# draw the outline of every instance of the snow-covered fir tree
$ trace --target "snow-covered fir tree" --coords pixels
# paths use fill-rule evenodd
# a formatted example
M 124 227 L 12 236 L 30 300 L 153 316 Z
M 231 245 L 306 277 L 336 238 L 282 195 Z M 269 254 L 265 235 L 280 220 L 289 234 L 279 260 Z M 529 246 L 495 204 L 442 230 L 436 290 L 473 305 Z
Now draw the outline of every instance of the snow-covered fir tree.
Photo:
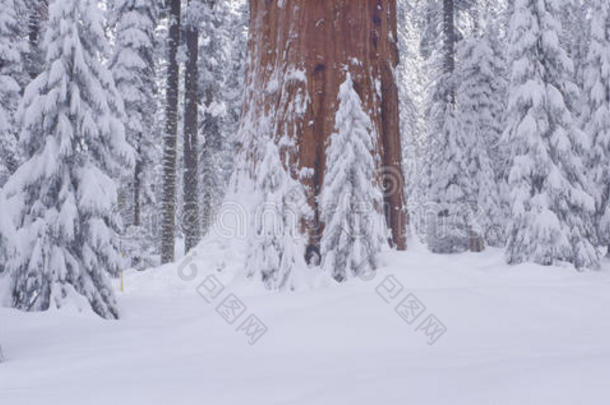
M 202 205 L 202 229 L 204 233 L 208 231 L 217 210 L 223 198 L 233 166 L 236 136 L 241 110 L 247 37 L 247 4 L 241 1 L 238 8 L 232 9 L 230 2 L 217 2 L 202 6 L 200 33 L 200 93 L 201 109 L 200 132 L 203 140 L 200 155 L 200 169 Z
M 425 178 L 422 174 L 425 167 L 425 146 L 426 138 L 424 114 L 425 87 L 427 80 L 427 71 L 424 67 L 423 58 L 419 50 L 419 45 L 421 41 L 421 33 L 419 29 L 422 9 L 425 5 L 424 2 L 413 3 L 408 0 L 397 0 L 397 18 L 399 22 L 397 32 L 400 57 L 397 72 L 397 80 L 399 93 L 400 113 L 401 143 L 403 147 L 403 165 L 405 180 L 405 195 L 409 196 L 408 201 L 408 209 L 411 218 L 415 218 L 414 225 L 415 231 L 418 235 L 425 234 L 425 229 L 420 228 L 421 221 L 416 220 L 423 215 L 422 209 L 425 205 L 425 197 L 426 193 Z
M 592 6 L 592 17 L 590 29 L 589 50 L 584 69 L 584 86 L 587 105 L 583 119 L 585 130 L 592 142 L 589 159 L 591 186 L 596 205 L 596 211 L 595 220 L 598 242 L 606 247 L 610 246 L 610 3 L 604 0 L 594 0 Z
M 202 136 L 202 142 L 200 150 L 200 169 L 202 208 L 202 232 L 207 232 L 210 225 L 224 185 L 225 181 L 223 170 L 230 159 L 224 154 L 222 149 L 225 144 L 223 138 L 225 134 L 222 127 L 223 121 L 226 116 L 226 105 L 223 95 L 224 75 L 227 69 L 229 22 L 227 18 L 229 5 L 225 2 L 215 3 L 211 2 L 201 6 L 200 43 L 200 71 L 199 82 L 201 109 L 200 132 Z
M 346 79 L 340 87 L 338 97 L 338 109 L 335 119 L 335 131 L 331 136 L 326 151 L 326 170 L 319 200 L 321 221 L 325 224 L 321 240 L 322 267 L 337 280 L 341 281 L 357 276 L 362 276 L 377 268 L 377 255 L 387 243 L 388 235 L 383 214 L 383 196 L 376 178 L 376 157 L 377 149 L 375 131 L 370 119 L 363 108 L 361 99 L 355 89 L 350 73 L 348 71 Z
M 120 193 L 125 196 L 122 209 L 124 224 L 129 227 L 124 238 L 123 249 L 130 257 L 133 266 L 152 265 L 150 249 L 153 247 L 151 229 L 142 225 L 147 222 L 141 217 L 153 214 L 156 200 L 152 187 L 154 170 L 152 166 L 157 159 L 155 132 L 153 127 L 156 110 L 155 95 L 156 91 L 154 56 L 156 43 L 155 36 L 156 21 L 158 12 L 155 1 L 139 0 L 114 0 L 109 13 L 109 23 L 115 30 L 115 38 L 114 51 L 110 66 L 119 93 L 123 99 L 125 110 L 125 131 L 126 139 L 136 152 L 136 160 L 133 172 L 127 175 L 122 184 Z
M 560 41 L 574 65 L 573 74 L 573 82 L 582 89 L 583 71 L 587 54 L 588 42 L 588 30 L 585 28 L 590 24 L 587 15 L 590 9 L 591 0 L 563 0 L 561 6 L 561 10 L 559 17 L 563 28 L 560 37 Z M 574 100 L 577 105 L 573 106 L 579 108 L 582 100 L 583 99 Z M 576 112 L 580 113 L 580 109 Z
M 458 63 L 456 75 L 458 79 L 457 92 L 457 116 L 460 123 L 460 129 L 463 133 L 461 147 L 463 151 L 463 166 L 466 171 L 462 174 L 470 184 L 465 188 L 471 192 L 467 197 L 467 201 L 476 216 L 477 233 L 483 236 L 486 243 L 495 246 L 502 246 L 504 242 L 504 225 L 506 217 L 499 186 L 501 176 L 499 162 L 503 161 L 498 147 L 502 131 L 502 116 L 504 112 L 504 100 L 506 92 L 506 85 L 504 81 L 503 59 L 497 49 L 494 49 L 490 39 L 494 32 L 490 31 L 482 35 L 476 34 L 459 42 L 457 55 Z
M 228 14 L 228 19 L 229 31 L 228 35 L 229 61 L 229 69 L 225 70 L 225 84 L 223 92 L 226 100 L 227 108 L 227 116 L 224 121 L 225 133 L 230 134 L 235 134 L 238 130 L 242 107 L 242 103 L 244 95 L 244 86 L 246 67 L 249 21 L 249 3 L 244 0 L 237 0 L 233 2 L 233 7 Z M 236 139 L 231 139 L 233 144 Z
M 475 185 L 466 174 L 469 169 L 464 165 L 467 161 L 466 150 L 467 142 L 465 138 L 465 132 L 456 116 L 456 107 L 453 103 L 435 102 L 432 107 L 428 117 L 434 117 L 430 124 L 428 144 L 428 168 L 427 173 L 428 199 L 430 203 L 427 221 L 426 239 L 428 247 L 434 253 L 454 253 L 468 250 L 470 243 L 470 227 L 474 219 L 475 211 L 473 205 L 473 200 L 476 193 Z M 472 235 L 475 239 L 480 239 L 480 235 Z
M 305 261 L 305 246 L 308 239 L 301 232 L 302 222 L 311 219 L 311 210 L 307 201 L 303 185 L 288 172 L 282 162 L 281 148 L 276 145 L 274 141 L 263 137 L 264 141 L 259 143 L 260 163 L 257 167 L 255 187 L 260 196 L 253 210 L 252 225 L 253 234 L 249 239 L 246 266 L 248 276 L 260 278 L 267 288 L 277 290 L 297 288 L 303 271 L 307 268 Z
M 94 311 L 104 318 L 117 318 L 119 313 L 108 275 L 117 275 L 123 266 L 116 233 L 121 221 L 116 212 L 117 188 L 113 179 L 125 166 L 133 164 L 134 152 L 125 139 L 122 118 L 123 107 L 111 74 L 99 59 L 108 52 L 101 13 L 95 0 L 52 0 L 49 9 L 49 23 L 44 42 L 46 53 L 46 68 L 26 89 L 20 115 L 22 141 L 28 158 L 9 180 L 3 190 L 8 206 L 15 209 L 10 213 L 14 228 L 7 269 L 12 283 L 12 305 L 23 310 L 44 310 L 84 296 Z
M 560 43 L 561 26 L 559 18 L 562 2 L 555 0 L 517 0 L 514 5 L 510 28 L 510 41 L 511 79 L 508 106 L 508 119 L 505 134 L 507 143 L 511 145 L 512 163 L 509 178 L 512 208 L 511 221 L 508 232 L 507 261 L 512 264 L 527 261 L 548 265 L 561 261 L 573 263 L 577 268 L 594 267 L 598 264 L 598 254 L 590 239 L 592 235 L 591 217 L 594 210 L 594 200 L 586 191 L 582 157 L 587 145 L 586 136 L 578 129 L 566 99 L 571 92 L 572 63 Z
M 471 225 L 474 217 L 473 200 L 476 193 L 476 187 L 472 180 L 464 174 L 468 172 L 467 163 L 468 148 L 470 143 L 457 116 L 456 87 L 458 82 L 456 74 L 456 45 L 459 32 L 456 27 L 456 3 L 450 0 L 443 0 L 443 7 L 437 11 L 442 15 L 437 30 L 441 40 L 438 49 L 433 49 L 428 62 L 433 73 L 426 109 L 426 116 L 428 132 L 427 145 L 427 170 L 426 174 L 429 206 L 426 215 L 427 224 L 426 237 L 428 248 L 434 253 L 452 253 L 465 251 L 476 240 L 480 246 L 481 236 L 474 233 Z M 433 21 L 439 19 L 438 15 Z
M 0 0 L 0 188 L 5 183 L 9 175 L 13 173 L 19 164 L 17 127 L 15 123 L 15 114 L 20 99 L 22 88 L 26 80 L 24 57 L 27 51 L 27 47 L 24 30 L 18 19 L 17 8 L 19 1 L 11 0 Z

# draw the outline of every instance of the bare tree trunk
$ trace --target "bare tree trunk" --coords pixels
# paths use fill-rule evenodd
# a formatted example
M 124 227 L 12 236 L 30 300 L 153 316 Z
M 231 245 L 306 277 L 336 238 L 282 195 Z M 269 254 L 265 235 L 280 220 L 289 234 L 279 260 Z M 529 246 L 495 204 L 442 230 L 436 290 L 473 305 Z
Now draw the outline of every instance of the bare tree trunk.
M 174 260 L 175 250 L 175 224 L 176 202 L 176 162 L 177 150 L 178 100 L 179 68 L 177 57 L 180 35 L 180 14 L 181 4 L 180 0 L 170 0 L 170 22 L 168 44 L 167 90 L 166 95 L 167 102 L 166 109 L 166 133 L 164 139 L 163 164 L 164 175 L 162 204 L 163 210 L 162 235 L 161 258 L 163 264 Z
M 221 141 L 220 137 L 219 118 L 210 112 L 210 108 L 218 96 L 218 88 L 206 82 L 199 90 L 202 103 L 205 108 L 205 112 L 202 117 L 202 131 L 204 135 L 204 141 L 201 149 L 201 153 L 200 157 L 202 166 L 201 177 L 202 187 L 201 228 L 204 233 L 208 232 L 211 225 L 213 213 L 213 195 L 215 186 L 213 176 L 215 168 L 212 161 L 213 151 L 218 148 Z M 212 13 L 216 4 L 216 0 L 208 0 L 206 5 Z M 215 46 L 221 46 L 221 44 L 212 44 L 204 49 L 209 49 Z M 209 55 L 205 55 L 202 57 L 209 57 Z
M 186 30 L 187 61 L 185 75 L 185 81 L 184 142 L 184 203 L 182 223 L 185 235 L 185 253 L 193 248 L 200 241 L 198 177 L 198 64 L 198 37 L 199 33 L 196 24 L 187 17 Z
M 282 2 L 259 0 L 250 0 L 250 56 L 243 124 L 252 126 L 250 133 L 255 134 L 259 124 L 272 125 L 270 129 L 278 142 L 281 137 L 291 137 L 295 146 L 281 152 L 290 154 L 290 172 L 295 176 L 302 169 L 311 169 L 313 175 L 300 178 L 309 192 L 309 202 L 313 209 L 315 218 L 309 229 L 310 239 L 309 251 L 315 251 L 320 237 L 319 229 L 323 227 L 319 220 L 317 201 L 326 167 L 325 146 L 334 129 L 338 90 L 345 78 L 346 70 L 350 71 L 357 90 L 372 121 L 378 137 L 378 149 L 370 152 L 377 156 L 379 177 L 371 180 L 385 188 L 385 211 L 394 244 L 398 249 L 406 249 L 405 231 L 407 218 L 404 201 L 404 182 L 401 164 L 401 147 L 399 130 L 398 97 L 393 71 L 398 62 L 395 0 L 286 0 Z M 245 149 L 255 149 L 255 139 L 243 139 Z
M 454 0 L 443 0 L 443 54 L 444 56 L 443 67 L 446 77 L 453 78 L 453 74 L 455 70 L 455 45 L 456 41 L 455 22 L 455 15 Z M 446 87 L 449 89 L 447 96 L 447 101 L 453 105 L 455 102 L 455 82 Z
M 141 151 L 142 135 L 140 132 L 138 135 L 136 151 L 137 152 L 134 170 L 133 210 L 133 226 L 141 226 L 141 188 L 142 184 L 141 180 L 142 170 L 142 160 Z

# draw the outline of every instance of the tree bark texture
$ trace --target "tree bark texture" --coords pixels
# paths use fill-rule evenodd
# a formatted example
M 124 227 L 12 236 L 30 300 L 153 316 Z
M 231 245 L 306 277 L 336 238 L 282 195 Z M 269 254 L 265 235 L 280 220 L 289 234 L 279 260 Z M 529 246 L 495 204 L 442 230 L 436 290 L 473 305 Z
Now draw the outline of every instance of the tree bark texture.
M 196 245 L 200 239 L 198 176 L 199 175 L 198 164 L 198 86 L 199 82 L 198 75 L 198 39 L 199 33 L 196 23 L 187 20 L 185 34 L 186 38 L 187 58 L 185 75 L 184 92 L 185 101 L 184 107 L 184 202 L 182 223 L 185 236 L 185 254 Z
M 443 69 L 447 78 L 452 77 L 455 70 L 455 46 L 456 42 L 455 19 L 455 11 L 454 0 L 443 0 L 443 56 L 444 54 Z M 451 83 L 447 86 L 448 92 L 447 97 L 447 101 L 453 105 L 455 102 L 455 87 L 456 83 Z
M 170 0 L 170 20 L 168 44 L 168 55 L 166 103 L 166 131 L 164 139 L 163 164 L 162 233 L 161 259 L 163 263 L 173 262 L 175 253 L 175 225 L 176 203 L 176 171 L 178 112 L 179 67 L 177 57 L 180 35 L 180 12 L 181 4 L 180 0 Z
M 299 177 L 307 187 L 310 205 L 314 208 L 315 218 L 309 230 L 311 246 L 317 246 L 323 224 L 319 223 L 317 201 L 326 167 L 325 148 L 334 129 L 338 90 L 345 78 L 346 70 L 350 71 L 357 91 L 374 125 L 378 147 L 373 152 L 378 158 L 379 177 L 372 180 L 383 186 L 385 194 L 385 212 L 394 245 L 401 250 L 406 248 L 405 232 L 407 219 L 404 198 L 399 127 L 398 93 L 393 72 L 398 62 L 396 7 L 396 0 L 250 0 L 250 25 L 249 64 L 243 123 L 254 127 L 242 139 L 245 148 L 254 148 L 256 135 L 269 130 L 278 143 L 282 138 L 291 140 L 290 147 L 285 147 L 286 142 L 282 142 L 282 153 L 291 156 L 287 164 L 295 178 L 306 168 L 311 175 Z
M 142 147 L 142 134 L 140 133 L 137 137 L 136 153 L 136 158 L 134 170 L 133 197 L 133 226 L 141 226 L 141 193 L 142 183 L 141 179 L 142 175 L 142 166 L 143 166 L 141 153 Z

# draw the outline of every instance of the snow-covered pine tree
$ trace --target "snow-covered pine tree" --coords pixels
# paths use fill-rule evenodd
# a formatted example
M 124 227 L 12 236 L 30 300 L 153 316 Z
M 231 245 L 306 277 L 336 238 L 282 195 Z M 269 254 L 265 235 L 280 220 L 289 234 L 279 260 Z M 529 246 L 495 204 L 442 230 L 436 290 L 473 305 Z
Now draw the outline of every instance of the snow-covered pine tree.
M 143 225 L 143 215 L 149 214 L 157 202 L 151 186 L 154 181 L 153 167 L 156 157 L 154 122 L 156 111 L 156 103 L 155 96 L 157 92 L 154 57 L 155 49 L 155 30 L 158 11 L 155 1 L 141 0 L 113 0 L 109 14 L 109 24 L 115 28 L 115 40 L 114 51 L 110 66 L 119 94 L 122 96 L 125 108 L 125 129 L 126 139 L 136 152 L 135 170 L 126 177 L 122 185 L 121 194 L 127 195 L 123 219 L 124 223 L 128 228 L 124 236 L 123 247 L 130 257 L 132 266 L 146 266 L 152 264 L 150 247 L 153 236 L 152 231 Z
M 584 70 L 584 86 L 587 103 L 583 119 L 586 133 L 592 140 L 589 161 L 592 183 L 591 188 L 596 204 L 596 211 L 595 220 L 598 242 L 603 245 L 610 246 L 610 4 L 605 0 L 594 0 L 592 6 L 592 18 L 590 27 L 589 50 Z
M 213 4 L 204 5 L 200 30 L 200 93 L 201 109 L 200 132 L 202 136 L 200 155 L 200 165 L 202 220 L 202 232 L 207 232 L 223 199 L 233 167 L 236 141 L 241 113 L 241 104 L 244 92 L 245 62 L 247 47 L 247 2 L 240 1 L 235 10 L 229 2 L 218 1 Z
M 481 35 L 477 33 L 459 42 L 457 55 L 458 63 L 456 75 L 458 79 L 457 92 L 457 115 L 463 134 L 462 138 L 463 166 L 467 171 L 461 175 L 467 178 L 470 184 L 465 188 L 472 192 L 466 199 L 476 217 L 477 234 L 482 236 L 485 242 L 493 246 L 504 246 L 504 227 L 506 216 L 497 180 L 500 176 L 497 161 L 501 159 L 498 146 L 503 128 L 502 119 L 506 89 L 504 78 L 504 61 L 499 52 L 494 49 L 490 40 L 494 32 L 489 31 Z
M 408 211 L 411 218 L 418 218 L 422 216 L 422 208 L 425 204 L 426 189 L 424 172 L 425 164 L 425 145 L 426 139 L 424 113 L 425 87 L 427 80 L 427 72 L 419 47 L 422 34 L 420 29 L 422 8 L 428 5 L 423 2 L 417 2 L 413 3 L 408 0 L 397 0 L 398 42 L 400 62 L 397 68 L 397 77 L 400 106 L 400 114 L 401 142 L 403 146 L 403 164 L 405 180 L 405 195 L 409 196 L 408 201 Z M 419 235 L 425 235 L 425 229 L 421 229 L 420 225 L 422 221 L 414 220 L 415 232 Z
M 480 235 L 470 234 L 470 226 L 474 218 L 473 201 L 476 195 L 475 186 L 467 175 L 468 169 L 465 165 L 467 160 L 465 147 L 468 143 L 464 138 L 465 133 L 457 117 L 456 106 L 451 103 L 437 102 L 432 105 L 428 116 L 434 120 L 430 122 L 429 137 L 427 146 L 429 155 L 427 175 L 428 185 L 428 199 L 431 204 L 426 232 L 426 238 L 428 249 L 435 253 L 453 253 L 467 251 L 471 244 L 471 239 L 479 241 Z M 442 80 L 449 81 L 454 79 L 448 77 Z
M 15 123 L 15 114 L 21 95 L 22 87 L 25 83 L 25 66 L 23 58 L 27 50 L 23 27 L 19 23 L 17 13 L 17 5 L 15 0 L 0 0 L 0 188 L 16 169 L 19 163 L 17 141 L 17 129 Z
M 247 254 L 246 270 L 249 277 L 259 277 L 267 288 L 275 290 L 294 289 L 298 287 L 301 274 L 307 267 L 305 260 L 305 250 L 307 238 L 302 232 L 302 223 L 311 218 L 311 210 L 308 204 L 303 185 L 288 172 L 282 163 L 281 148 L 270 138 L 262 137 L 258 149 L 260 156 L 255 182 L 255 189 L 260 197 L 253 210 L 252 225 L 253 235 L 249 238 Z
M 580 88 L 582 88 L 583 80 L 583 70 L 587 54 L 588 40 L 588 30 L 584 28 L 590 25 L 587 15 L 592 0 L 563 0 L 561 10 L 559 16 L 563 29 L 560 37 L 560 41 L 574 65 L 572 81 Z M 581 103 L 581 99 L 574 100 L 575 108 L 579 108 Z
M 335 119 L 335 132 L 331 135 L 326 151 L 326 170 L 319 200 L 321 221 L 325 224 L 321 242 L 322 267 L 338 281 L 343 281 L 352 277 L 365 275 L 377 267 L 377 255 L 387 243 L 388 235 L 383 214 L 383 197 L 380 186 L 376 180 L 376 160 L 377 149 L 375 131 L 370 119 L 363 109 L 361 99 L 355 89 L 350 73 L 348 71 L 345 82 L 340 86 L 338 97 L 338 108 Z
M 7 182 L 3 191 L 8 200 L 7 205 L 17 209 L 10 215 L 16 228 L 7 267 L 12 283 L 12 305 L 23 310 L 44 310 L 59 305 L 80 295 L 84 296 L 94 311 L 104 318 L 117 318 L 119 313 L 107 275 L 117 275 L 122 265 L 116 231 L 121 222 L 116 212 L 117 189 L 113 177 L 127 164 L 133 164 L 134 151 L 125 140 L 121 119 L 123 107 L 111 74 L 99 58 L 108 53 L 101 12 L 95 0 L 52 0 L 49 9 L 49 24 L 45 36 L 46 66 L 42 73 L 27 87 L 19 117 L 22 128 L 21 136 L 28 159 Z
M 241 115 L 244 92 L 249 24 L 249 3 L 245 0 L 236 0 L 234 8 L 227 12 L 229 29 L 227 38 L 229 51 L 229 69 L 225 70 L 224 90 L 227 106 L 227 116 L 224 121 L 225 133 L 232 134 L 230 142 L 231 144 L 235 143 L 235 135 L 239 127 L 239 122 Z M 230 156 L 233 156 L 232 144 Z
M 510 26 L 509 57 L 512 63 L 507 126 L 505 133 L 506 141 L 511 147 L 512 164 L 509 176 L 509 187 L 511 191 L 512 215 L 508 233 L 507 260 L 511 264 L 527 261 L 548 265 L 561 261 L 573 263 L 577 268 L 592 267 L 598 265 L 598 254 L 592 243 L 591 216 L 594 210 L 594 199 L 586 192 L 582 156 L 586 146 L 586 137 L 576 126 L 573 114 L 565 100 L 571 86 L 572 63 L 560 43 L 561 24 L 558 19 L 562 3 L 555 0 L 516 0 Z
M 427 225 L 426 236 L 428 248 L 434 253 L 448 253 L 461 252 L 476 244 L 480 245 L 480 236 L 471 231 L 471 224 L 474 214 L 472 201 L 475 197 L 476 186 L 467 175 L 467 149 L 470 145 L 457 114 L 456 89 L 457 81 L 455 68 L 456 64 L 456 46 L 458 35 L 456 27 L 456 3 L 452 0 L 442 0 L 443 8 L 436 11 L 442 14 L 438 29 L 441 40 L 440 51 L 432 50 L 430 66 L 433 70 L 433 81 L 426 109 L 426 116 L 428 128 L 427 159 L 427 185 L 432 212 L 427 213 Z
M 200 167 L 202 215 L 202 232 L 207 232 L 211 224 L 215 208 L 219 202 L 226 179 L 223 175 L 223 169 L 230 159 L 222 150 L 225 143 L 222 124 L 226 114 L 226 108 L 223 88 L 228 60 L 228 46 L 229 22 L 227 18 L 229 9 L 227 2 L 217 2 L 202 4 L 200 36 L 200 55 L 201 53 L 199 83 L 201 107 L 200 131 L 203 139 L 200 150 Z

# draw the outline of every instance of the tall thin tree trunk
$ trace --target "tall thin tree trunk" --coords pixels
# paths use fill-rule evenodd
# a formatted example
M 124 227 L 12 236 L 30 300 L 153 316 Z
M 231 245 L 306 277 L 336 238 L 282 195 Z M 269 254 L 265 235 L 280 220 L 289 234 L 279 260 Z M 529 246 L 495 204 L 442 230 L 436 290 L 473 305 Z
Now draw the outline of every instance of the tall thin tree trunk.
M 196 23 L 187 18 L 185 33 L 186 37 L 187 57 L 185 76 L 185 89 L 184 94 L 185 100 L 184 123 L 184 192 L 183 227 L 185 235 L 185 253 L 193 248 L 200 240 L 198 177 L 198 64 L 198 40 L 199 32 Z
M 141 188 L 142 184 L 141 180 L 142 170 L 142 161 L 141 152 L 142 134 L 138 134 L 137 145 L 136 152 L 137 152 L 135 165 L 134 170 L 133 210 L 133 226 L 141 226 Z
M 203 121 L 202 130 L 205 135 L 205 139 L 202 147 L 201 154 L 202 174 L 201 178 L 203 190 L 201 213 L 202 228 L 203 232 L 208 232 L 212 221 L 212 209 L 213 201 L 212 197 L 213 189 L 213 181 L 212 177 L 214 168 L 212 164 L 212 149 L 219 135 L 218 133 L 217 118 L 207 111 L 202 118 Z M 214 96 L 210 88 L 206 88 L 203 94 L 205 99 L 203 100 L 205 107 L 209 107 L 213 101 Z
M 454 0 L 443 0 L 443 56 L 444 54 L 443 69 L 446 77 L 453 79 L 453 74 L 455 70 L 455 45 L 456 41 L 455 22 L 455 17 Z M 447 100 L 450 104 L 455 104 L 455 83 L 449 83 L 448 89 Z
M 181 4 L 180 0 L 170 0 L 170 20 L 168 44 L 167 90 L 166 95 L 167 102 L 166 109 L 166 133 L 164 138 L 163 167 L 164 172 L 162 208 L 163 208 L 162 236 L 161 257 L 162 263 L 167 263 L 174 260 L 175 252 L 175 225 L 176 203 L 176 168 L 177 144 L 179 67 L 177 57 L 180 35 L 180 18 Z

